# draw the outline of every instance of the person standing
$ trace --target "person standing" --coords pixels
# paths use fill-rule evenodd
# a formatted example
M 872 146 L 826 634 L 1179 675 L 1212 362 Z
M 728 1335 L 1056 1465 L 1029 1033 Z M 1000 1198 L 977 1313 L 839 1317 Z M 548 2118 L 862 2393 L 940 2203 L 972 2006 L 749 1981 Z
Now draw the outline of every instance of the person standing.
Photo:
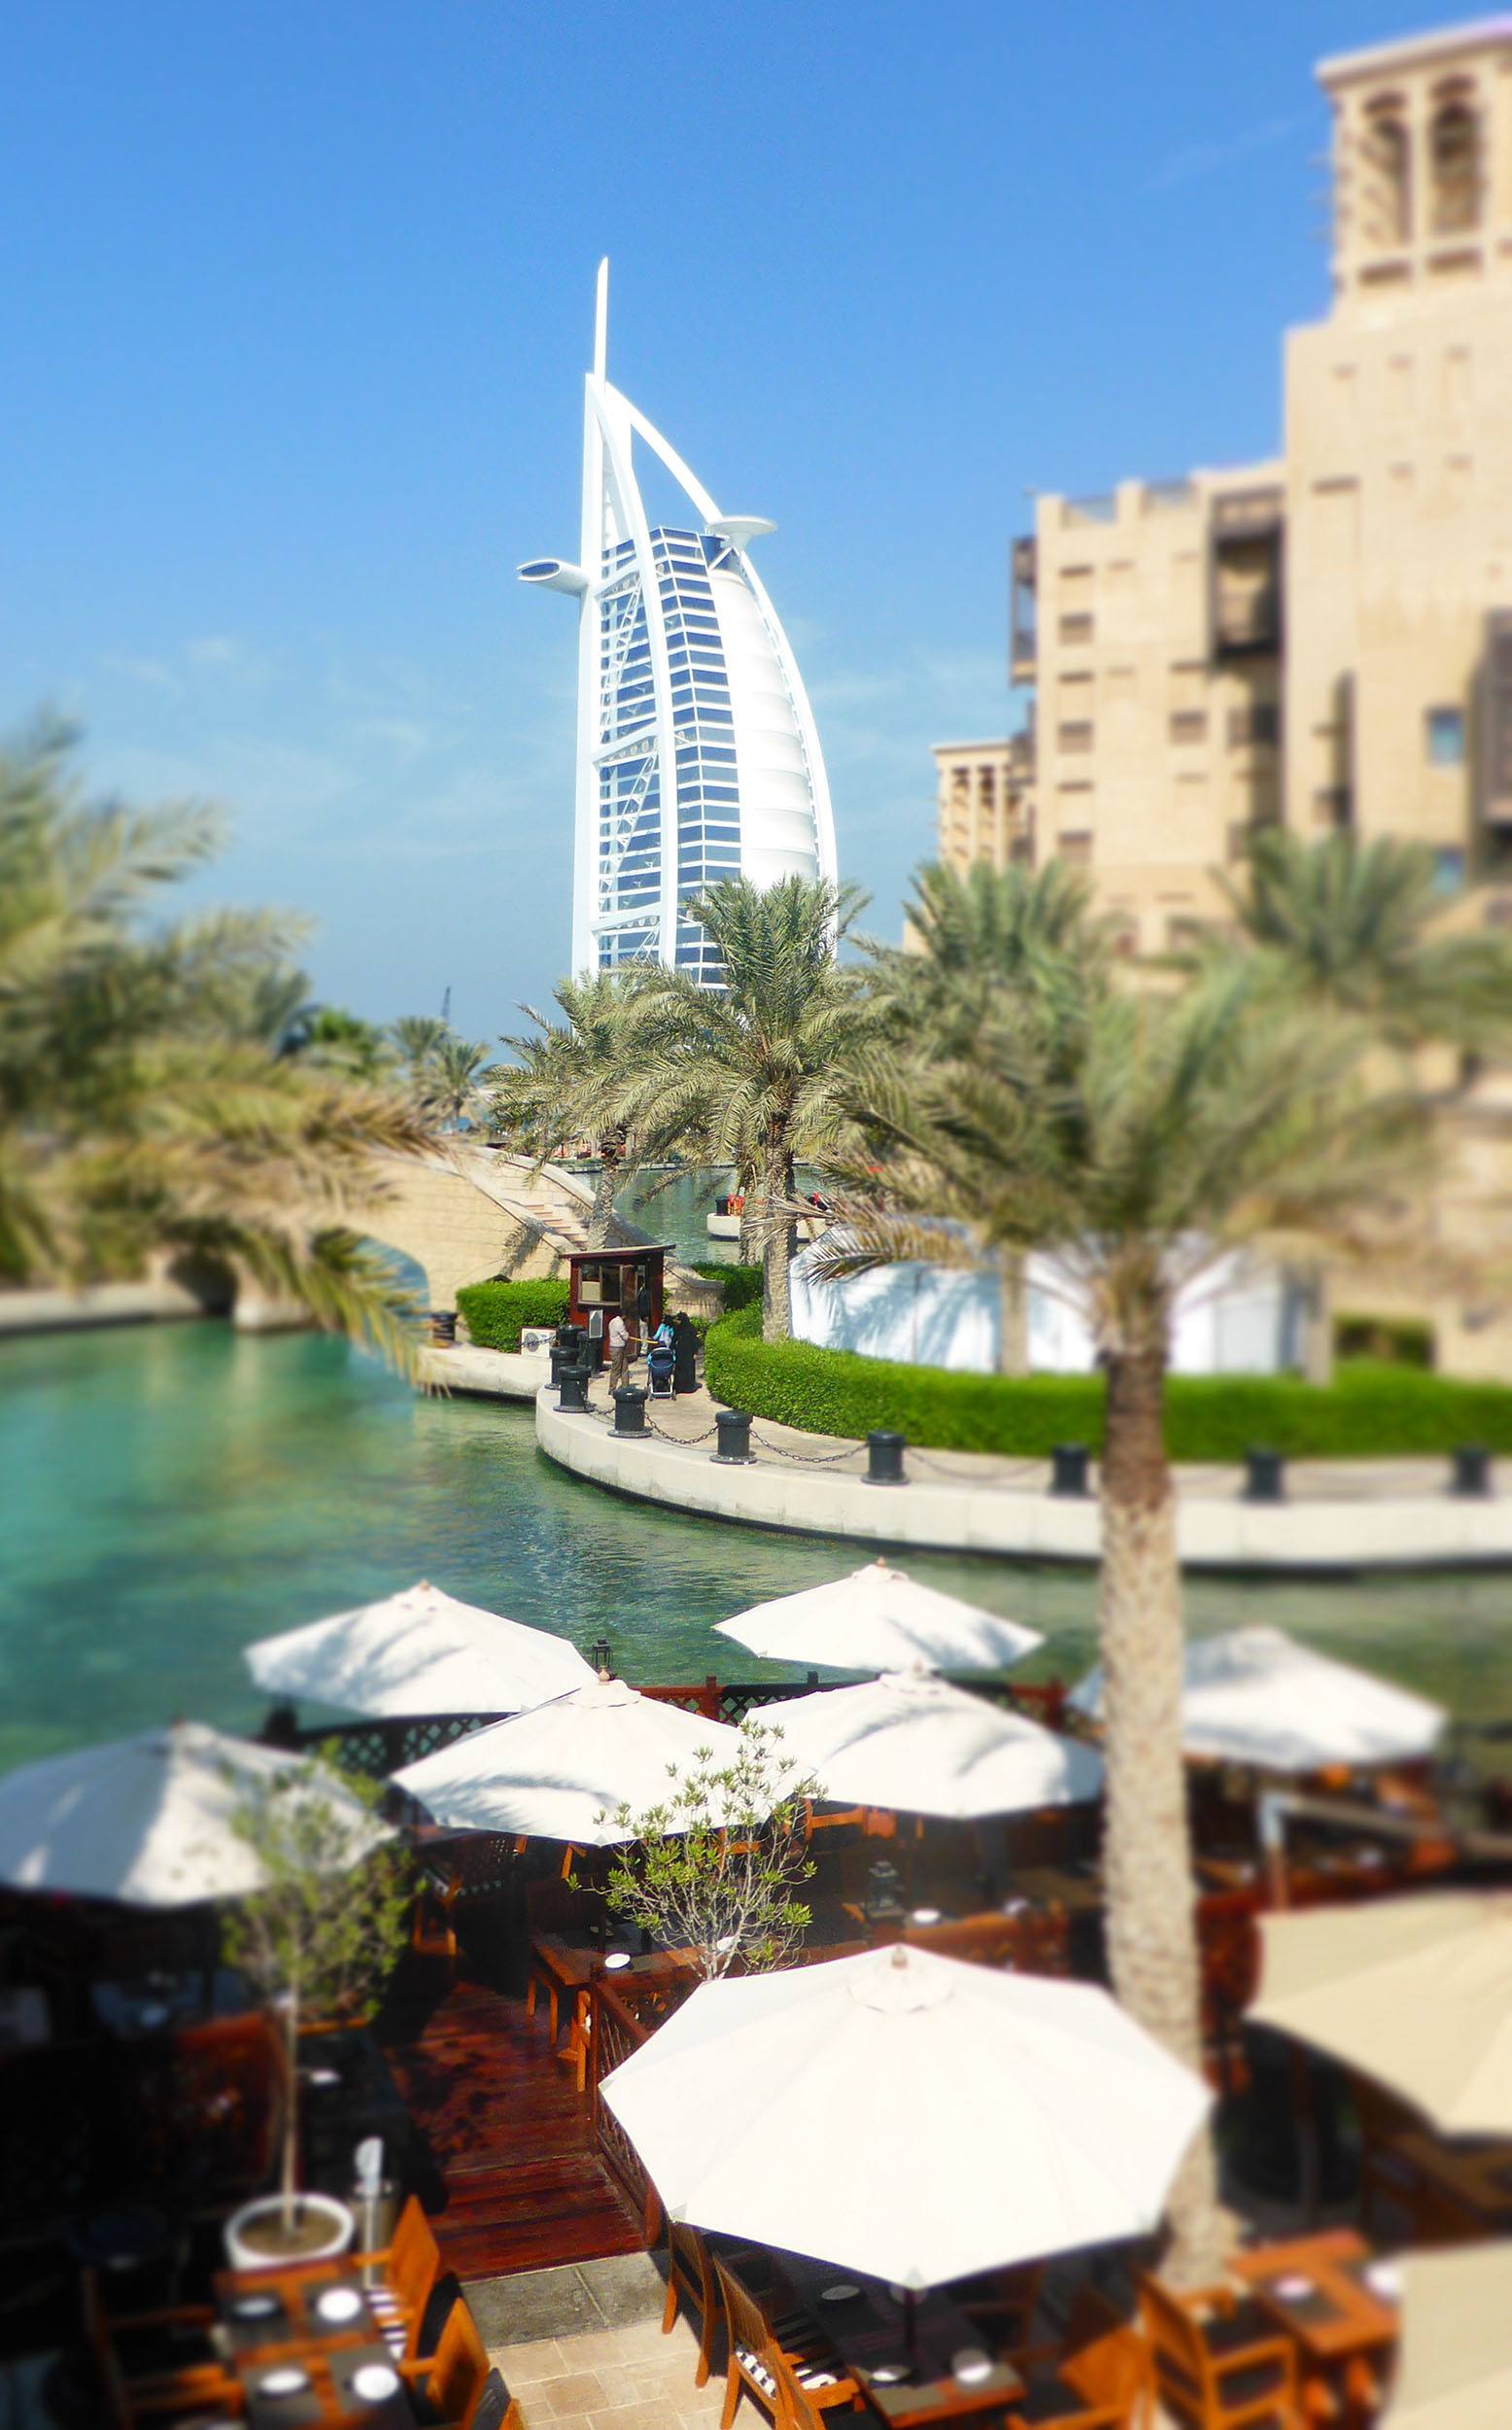
M 633 1350 L 633 1338 L 622 1313 L 617 1308 L 609 1320 L 607 1335 L 610 1353 L 609 1385 L 610 1394 L 626 1382 Z

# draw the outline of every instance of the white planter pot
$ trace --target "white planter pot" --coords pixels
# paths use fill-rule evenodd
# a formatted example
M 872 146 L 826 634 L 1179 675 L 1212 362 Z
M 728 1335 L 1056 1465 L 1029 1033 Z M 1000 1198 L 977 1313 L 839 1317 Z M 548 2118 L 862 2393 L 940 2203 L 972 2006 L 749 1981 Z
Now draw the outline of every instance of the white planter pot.
M 245 2231 L 254 2224 L 277 2219 L 283 2209 L 282 2195 L 264 2196 L 243 2205 L 226 2220 L 223 2232 L 228 2260 L 233 2270 L 252 2271 L 296 2266 L 333 2258 L 348 2250 L 355 2232 L 355 2216 L 347 2204 L 323 2193 L 302 2192 L 296 2196 L 297 2206 L 306 2221 L 313 2211 L 326 2226 L 327 2232 L 319 2243 L 300 2250 L 296 2255 L 280 2255 L 245 2241 Z

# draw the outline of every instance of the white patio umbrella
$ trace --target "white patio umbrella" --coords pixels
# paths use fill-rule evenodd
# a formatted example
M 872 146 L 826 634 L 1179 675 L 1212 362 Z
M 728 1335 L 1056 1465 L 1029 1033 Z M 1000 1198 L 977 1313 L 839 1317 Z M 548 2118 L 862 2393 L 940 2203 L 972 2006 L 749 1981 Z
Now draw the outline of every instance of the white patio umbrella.
M 595 1675 L 581 1653 L 565 1639 L 460 1601 L 425 1580 L 387 1598 L 257 1642 L 244 1649 L 243 1657 L 257 1685 L 275 1695 L 306 1697 L 370 1717 L 480 1713 L 515 1713 L 586 1683 Z
M 1338 1763 L 1364 1766 L 1424 1756 L 1432 1750 L 1447 1718 L 1442 1708 L 1361 1671 L 1314 1651 L 1270 1626 L 1251 1626 L 1192 1642 L 1184 1661 L 1183 1741 L 1186 1753 L 1287 1773 L 1305 1773 Z M 1103 1681 L 1099 1666 L 1073 1691 L 1071 1706 L 1089 1718 L 1100 1718 Z
M 1512 2135 L 1512 1893 L 1447 1891 L 1258 1918 L 1262 1940 L 1261 1984 L 1249 2017 L 1315 2045 L 1405 2096 L 1447 2135 Z
M 780 1732 L 779 1753 L 800 1778 L 813 1776 L 827 1799 L 962 1821 L 1094 1799 L 1102 1788 L 1103 1763 L 1097 1752 L 916 1668 L 851 1687 L 824 1690 L 778 1705 L 762 1718 Z
M 1380 2430 L 1505 2430 L 1512 2417 L 1512 2249 L 1505 2241 L 1406 2256 L 1394 2268 L 1401 2280 L 1402 2328 L 1398 2361 L 1387 2412 L 1381 2416 Z
M 914 1580 L 879 1558 L 842 1578 L 754 1606 L 715 1625 L 719 1631 L 763 1657 L 864 1671 L 894 1671 L 919 1664 L 939 1671 L 1008 1668 L 1044 1642 L 1038 1632 Z
M 917 2291 L 974 2272 L 1152 2230 L 1181 2157 L 1209 2106 L 1210 2093 L 1096 1987 L 986 1969 L 902 1945 L 821 1964 L 704 1984 L 600 2087 L 674 2219 L 805 2254 Z
M 310 1759 L 230 1737 L 196 1722 L 181 1721 L 160 1729 L 29 1763 L 0 1778 L 0 1879 L 20 1890 L 56 1892 L 151 1907 L 171 1907 L 244 1893 L 260 1887 L 261 1869 L 252 1849 L 232 1826 L 237 1808 L 263 1787 L 299 1772 Z M 307 1791 L 351 1824 L 345 1862 L 353 1863 L 391 1834 L 333 1774 L 326 1773 Z
M 618 1845 L 626 1837 L 613 1819 L 622 1804 L 635 1816 L 670 1799 L 669 1766 L 686 1776 L 701 1749 L 710 1750 L 721 1766 L 734 1762 L 739 1751 L 739 1733 L 727 1724 L 708 1721 L 669 1703 L 643 1696 L 622 1681 L 593 1679 L 584 1686 L 457 1741 L 394 1774 L 395 1784 L 422 1802 L 437 1822 L 459 1827 L 549 1838 L 585 1847 Z

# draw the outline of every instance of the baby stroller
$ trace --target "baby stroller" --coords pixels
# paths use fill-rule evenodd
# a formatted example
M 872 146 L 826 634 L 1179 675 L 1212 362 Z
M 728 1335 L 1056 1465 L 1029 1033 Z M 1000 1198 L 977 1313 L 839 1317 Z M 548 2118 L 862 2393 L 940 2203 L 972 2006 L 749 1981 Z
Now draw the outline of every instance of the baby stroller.
M 651 1340 L 646 1353 L 646 1362 L 650 1398 L 673 1398 L 673 1378 L 675 1363 L 675 1352 L 671 1343 L 658 1337 Z

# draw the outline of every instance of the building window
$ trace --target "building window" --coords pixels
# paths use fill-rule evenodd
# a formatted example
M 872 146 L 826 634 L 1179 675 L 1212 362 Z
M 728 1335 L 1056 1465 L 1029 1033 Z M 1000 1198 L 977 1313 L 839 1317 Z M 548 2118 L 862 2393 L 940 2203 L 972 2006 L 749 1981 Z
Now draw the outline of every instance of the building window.
M 1463 764 L 1465 754 L 1464 720 L 1462 710 L 1455 707 L 1440 706 L 1428 709 L 1426 720 L 1426 752 L 1429 764 L 1435 766 L 1459 766 Z
M 1466 857 L 1463 848 L 1438 848 L 1433 853 L 1433 889 L 1438 894 L 1452 894 L 1459 891 L 1464 884 Z
M 1432 121 L 1429 139 L 1431 193 L 1431 231 L 1436 235 L 1461 233 L 1475 229 L 1480 220 L 1480 134 L 1476 111 L 1463 99 L 1445 100 Z
M 1085 866 L 1090 864 L 1092 856 L 1092 836 L 1090 831 L 1062 831 L 1057 838 L 1057 855 L 1064 863 L 1074 866 Z
M 1410 232 L 1411 207 L 1408 134 L 1403 121 L 1395 114 L 1398 104 L 1388 102 L 1369 123 L 1362 147 L 1363 183 L 1362 235 L 1367 247 L 1396 247 L 1406 242 Z
M 1061 721 L 1057 728 L 1057 747 L 1064 752 L 1088 752 L 1093 747 L 1093 726 L 1090 720 Z
M 1058 624 L 1058 638 L 1063 644 L 1077 644 L 1090 642 L 1093 637 L 1093 619 L 1091 613 L 1080 612 L 1061 614 Z
M 1254 702 L 1247 707 L 1229 710 L 1227 721 L 1227 740 L 1230 749 L 1254 746 L 1275 746 L 1279 739 L 1279 704 L 1275 702 Z
M 1169 739 L 1173 745 L 1200 743 L 1206 740 L 1208 727 L 1206 711 L 1198 710 L 1184 710 L 1171 712 L 1169 719 Z

